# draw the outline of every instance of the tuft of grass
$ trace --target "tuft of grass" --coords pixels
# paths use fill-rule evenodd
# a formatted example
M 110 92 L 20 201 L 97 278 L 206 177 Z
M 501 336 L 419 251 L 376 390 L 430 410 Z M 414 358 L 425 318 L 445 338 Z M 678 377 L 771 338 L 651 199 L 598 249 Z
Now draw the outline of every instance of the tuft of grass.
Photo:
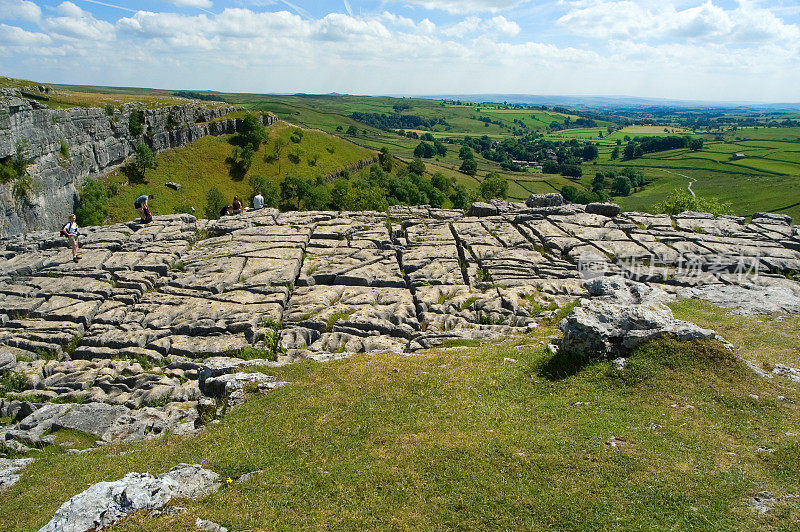
M 24 374 L 16 372 L 7 372 L 0 375 L 0 397 L 2 397 L 23 391 L 27 380 Z
M 346 318 L 353 314 L 357 310 L 353 309 L 347 309 L 349 310 L 338 311 L 333 313 L 327 318 L 325 328 L 325 332 L 332 332 L 334 327 L 339 320 Z

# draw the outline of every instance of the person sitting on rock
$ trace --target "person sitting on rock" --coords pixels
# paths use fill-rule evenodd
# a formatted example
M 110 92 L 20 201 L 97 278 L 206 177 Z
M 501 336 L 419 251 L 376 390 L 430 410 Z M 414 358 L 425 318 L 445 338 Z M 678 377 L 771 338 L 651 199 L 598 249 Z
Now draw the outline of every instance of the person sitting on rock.
M 242 204 L 240 200 L 237 196 L 234 196 L 234 198 L 231 206 L 232 212 L 233 215 L 240 214 L 242 211 Z
M 231 208 L 230 206 L 226 205 L 224 206 L 223 206 L 219 213 L 220 217 L 226 216 L 229 215 Z
M 78 236 L 79 232 L 75 214 L 71 214 L 68 223 L 64 225 L 61 231 L 62 236 L 66 236 L 68 240 L 68 245 L 72 248 L 73 260 L 74 262 L 78 262 L 80 258 L 78 254 Z
M 258 210 L 264 207 L 264 198 L 260 191 L 253 197 L 253 210 Z
M 134 205 L 138 212 L 140 216 L 140 220 L 144 223 L 146 218 L 145 212 L 149 212 L 149 200 L 155 197 L 152 195 L 141 195 L 135 200 Z

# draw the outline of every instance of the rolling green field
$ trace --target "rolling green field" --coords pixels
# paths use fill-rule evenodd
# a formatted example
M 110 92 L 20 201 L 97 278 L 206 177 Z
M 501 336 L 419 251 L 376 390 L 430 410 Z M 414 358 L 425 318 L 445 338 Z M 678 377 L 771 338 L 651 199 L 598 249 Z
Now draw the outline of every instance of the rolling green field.
M 532 192 L 556 191 L 567 184 L 589 186 L 596 171 L 609 171 L 629 167 L 641 168 L 649 182 L 645 188 L 627 197 L 612 198 L 627 209 L 648 210 L 677 188 L 686 189 L 691 181 L 695 194 L 716 196 L 722 201 L 731 203 L 736 214 L 747 216 L 758 211 L 777 211 L 800 219 L 800 127 L 747 127 L 716 129 L 714 133 L 694 134 L 690 128 L 674 126 L 633 125 L 607 133 L 608 122 L 598 119 L 596 127 L 548 131 L 549 122 L 579 117 L 536 108 L 487 103 L 457 105 L 451 102 L 413 98 L 375 97 L 336 95 L 276 95 L 213 93 L 232 104 L 249 109 L 273 112 L 288 123 L 337 135 L 351 143 L 375 150 L 385 148 L 405 160 L 410 160 L 419 141 L 402 136 L 393 131 L 383 131 L 353 120 L 352 112 L 393 114 L 396 106 L 403 106 L 401 113 L 417 115 L 425 119 L 442 118 L 448 125 L 437 125 L 431 131 L 415 130 L 418 134 L 430 133 L 437 139 L 453 139 L 457 142 L 465 136 L 485 136 L 498 141 L 513 137 L 513 130 L 538 132 L 555 141 L 577 140 L 595 143 L 599 148 L 599 159 L 583 164 L 583 177 L 577 183 L 559 175 L 503 171 L 498 164 L 477 156 L 478 174 L 474 178 L 459 172 L 458 144 L 449 145 L 448 155 L 424 161 L 434 171 L 441 171 L 474 191 L 488 172 L 500 172 L 509 179 L 509 199 L 520 200 Z M 170 91 L 150 89 L 57 85 L 60 95 L 51 102 L 54 106 L 118 104 L 139 99 L 149 105 L 163 105 L 183 100 L 175 98 Z M 612 160 L 610 156 L 618 141 L 624 146 L 626 137 L 688 135 L 704 138 L 704 148 L 695 153 L 685 149 L 651 153 L 630 161 Z M 189 173 L 224 176 L 224 168 L 216 167 L 209 172 L 203 165 L 182 170 L 165 161 L 165 168 L 179 175 Z M 34 82 L 1 78 L 0 86 L 27 86 Z M 174 201 L 198 202 L 195 193 Z M 277 167 L 257 170 L 277 177 Z M 233 190 L 240 194 L 245 185 L 233 184 Z M 345 133 L 352 125 L 358 130 L 354 136 Z M 158 170 L 152 177 L 157 180 L 167 170 Z M 733 160 L 736 153 L 745 154 L 744 158 Z M 487 118 L 495 123 L 484 123 L 480 118 Z
M 250 398 L 195 438 L 170 437 L 130 444 L 104 446 L 85 454 L 67 454 L 53 447 L 41 452 L 18 483 L 0 496 L 0 530 L 34 531 L 47 522 L 61 503 L 94 482 L 115 480 L 132 471 L 159 474 L 178 463 L 200 463 L 233 481 L 247 472 L 262 471 L 243 483 L 234 482 L 199 500 L 173 501 L 187 511 L 175 517 L 154 517 L 143 511 L 109 529 L 117 532 L 149 530 L 193 531 L 196 518 L 209 519 L 233 530 L 363 529 L 438 530 L 444 529 L 559 530 L 798 530 L 800 510 L 796 496 L 800 473 L 798 388 L 784 379 L 762 379 L 743 365 L 742 358 L 761 364 L 800 364 L 794 332 L 800 324 L 795 316 L 782 321 L 734 316 L 694 300 L 673 305 L 678 317 L 713 327 L 738 347 L 734 353 L 712 344 L 660 341 L 636 350 L 624 370 L 614 370 L 610 361 L 575 359 L 551 354 L 543 345 L 558 331 L 545 325 L 528 335 L 478 347 L 430 350 L 413 355 L 365 354 L 327 363 L 305 362 L 279 368 L 250 368 L 246 371 L 264 371 L 292 385 Z M 766 489 L 775 498 L 771 512 L 761 515 L 748 504 L 751 497 Z
M 150 203 L 154 214 L 171 214 L 176 207 L 194 207 L 200 216 L 206 204 L 206 193 L 213 185 L 221 190 L 230 204 L 235 194 L 247 203 L 250 190 L 248 176 L 259 175 L 278 181 L 286 174 L 304 177 L 330 174 L 357 161 L 374 158 L 375 152 L 319 131 L 305 130 L 300 144 L 293 143 L 289 139 L 295 127 L 281 121 L 267 129 L 269 139 L 255 154 L 252 167 L 242 179 L 232 178 L 225 160 L 232 152 L 229 135 L 217 137 L 207 136 L 182 148 L 166 151 L 157 155 L 158 168 L 146 172 L 145 183 L 128 183 L 128 178 L 118 170 L 109 175 L 106 180 L 121 185 L 120 192 L 109 200 L 108 207 L 109 212 L 108 223 L 127 221 L 138 216 L 133 207 L 134 199 L 143 194 L 155 194 L 155 199 Z M 279 160 L 267 162 L 264 155 L 274 155 L 273 144 L 276 138 L 282 138 L 286 143 Z M 166 187 L 165 183 L 171 181 L 182 184 L 181 190 L 176 191 Z M 300 153 L 299 163 L 292 163 L 288 156 L 294 152 Z M 308 164 L 315 155 L 318 159 L 314 167 Z

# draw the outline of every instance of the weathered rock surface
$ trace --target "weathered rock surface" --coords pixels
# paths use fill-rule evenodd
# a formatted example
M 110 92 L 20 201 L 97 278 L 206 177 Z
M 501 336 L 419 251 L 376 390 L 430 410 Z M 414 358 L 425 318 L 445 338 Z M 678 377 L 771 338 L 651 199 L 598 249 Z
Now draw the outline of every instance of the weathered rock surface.
M 586 209 L 586 213 L 592 214 L 596 214 L 612 218 L 618 215 L 621 211 L 620 206 L 616 204 L 612 203 L 606 203 L 595 202 L 587 204 Z
M 0 458 L 0 493 L 6 489 L 11 487 L 19 480 L 21 471 L 35 460 L 31 458 L 25 458 L 12 460 Z
M 609 217 L 572 205 L 530 206 L 493 200 L 484 216 L 466 216 L 463 211 L 397 205 L 387 213 L 281 212 L 267 208 L 215 221 L 198 220 L 189 215 L 159 216 L 149 225 L 134 223 L 82 228 L 83 261 L 73 263 L 65 241 L 54 232 L 39 232 L 0 240 L 0 371 L 14 371 L 18 390 L 0 401 L 0 414 L 10 422 L 0 429 L 0 443 L 23 450 L 53 443 L 48 431 L 63 428 L 82 430 L 105 442 L 142 440 L 167 433 L 190 434 L 206 419 L 241 401 L 244 391 L 267 391 L 278 385 L 268 375 L 240 377 L 246 366 L 270 367 L 306 359 L 329 360 L 361 352 L 409 352 L 460 340 L 492 340 L 527 331 L 577 298 L 585 301 L 567 322 L 567 346 L 580 346 L 604 355 L 627 351 L 640 341 L 665 332 L 684 338 L 713 337 L 713 333 L 676 320 L 662 303 L 676 297 L 697 297 L 751 312 L 800 312 L 800 287 L 790 272 L 800 270 L 799 231 L 782 217 L 761 216 L 748 224 L 741 218 L 687 212 L 675 217 L 631 212 Z
M 731 346 L 712 330 L 702 328 L 693 323 L 675 319 L 670 308 L 662 303 L 675 298 L 660 288 L 629 280 L 621 276 L 592 278 L 584 283 L 592 299 L 582 299 L 579 306 L 557 325 L 564 334 L 560 347 L 562 351 L 575 351 L 613 359 L 626 356 L 639 344 L 663 335 L 669 336 L 681 341 L 709 339 L 720 340 L 725 346 Z
M 576 351 L 602 357 L 611 358 L 628 354 L 637 346 L 643 342 L 665 334 L 679 340 L 715 339 L 718 335 L 712 330 L 702 328 L 692 323 L 675 319 L 670 309 L 661 303 L 643 304 L 620 304 L 597 300 L 586 300 L 582 306 L 574 309 L 558 326 L 564 334 L 561 345 L 562 351 Z
M 531 194 L 525 202 L 527 206 L 531 208 L 544 207 L 553 207 L 563 205 L 563 197 L 557 193 L 549 193 L 547 194 Z
M 188 465 L 182 464 L 161 475 L 154 477 L 148 474 L 130 473 L 119 480 L 112 482 L 102 482 L 95 484 L 63 504 L 51 520 L 39 532 L 81 532 L 103 528 L 112 525 L 129 514 L 139 510 L 154 510 L 164 507 L 172 498 L 197 498 L 218 489 L 220 485 L 219 478 L 217 474 L 198 465 Z

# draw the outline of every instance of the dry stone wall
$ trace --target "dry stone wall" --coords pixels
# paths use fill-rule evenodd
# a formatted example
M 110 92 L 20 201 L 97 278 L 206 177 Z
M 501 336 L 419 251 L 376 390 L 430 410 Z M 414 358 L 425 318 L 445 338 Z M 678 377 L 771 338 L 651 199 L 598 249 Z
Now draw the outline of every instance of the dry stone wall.
M 624 305 L 680 297 L 697 297 L 740 308 L 740 312 L 800 312 L 800 286 L 793 274 L 800 270 L 800 234 L 786 217 L 764 214 L 747 223 L 738 218 L 687 212 L 675 217 L 625 212 L 612 217 L 588 213 L 581 205 L 538 207 L 497 202 L 474 209 L 491 215 L 470 217 L 461 211 L 419 207 L 392 207 L 389 212 L 279 212 L 267 208 L 216 221 L 198 220 L 188 215 L 162 216 L 147 225 L 132 223 L 82 229 L 80 262 L 73 262 L 65 241 L 54 232 L 37 232 L 0 241 L 0 373 L 16 375 L 16 388 L 0 399 L 0 416 L 14 421 L 0 430 L 5 445 L 20 448 L 49 444 L 52 429 L 73 428 L 108 442 L 150 438 L 166 432 L 191 433 L 207 413 L 220 408 L 219 397 L 245 389 L 243 365 L 270 366 L 306 359 L 327 360 L 361 352 L 389 351 L 406 353 L 451 342 L 495 339 L 530 330 L 576 299 L 606 301 L 611 293 L 635 294 L 614 300 Z M 282 384 L 263 374 L 252 385 L 267 391 Z
M 156 109 L 144 109 L 143 133 L 138 136 L 130 135 L 129 124 L 131 112 L 139 108 L 131 103 L 114 109 L 112 115 L 99 108 L 46 109 L 36 100 L 25 99 L 16 90 L 0 90 L 0 160 L 15 155 L 18 146 L 23 146 L 30 163 L 27 170 L 32 179 L 32 189 L 24 197 L 14 193 L 13 182 L 0 186 L 0 237 L 59 227 L 73 210 L 78 188 L 90 177 L 98 176 L 122 163 L 133 154 L 137 142 L 144 142 L 156 151 L 181 147 L 204 136 L 235 133 L 242 123 L 240 119 L 215 120 L 235 110 L 229 106 L 210 107 L 204 104 L 189 103 Z M 271 115 L 265 115 L 264 120 L 267 126 L 277 120 Z M 62 143 L 68 154 L 62 152 Z

